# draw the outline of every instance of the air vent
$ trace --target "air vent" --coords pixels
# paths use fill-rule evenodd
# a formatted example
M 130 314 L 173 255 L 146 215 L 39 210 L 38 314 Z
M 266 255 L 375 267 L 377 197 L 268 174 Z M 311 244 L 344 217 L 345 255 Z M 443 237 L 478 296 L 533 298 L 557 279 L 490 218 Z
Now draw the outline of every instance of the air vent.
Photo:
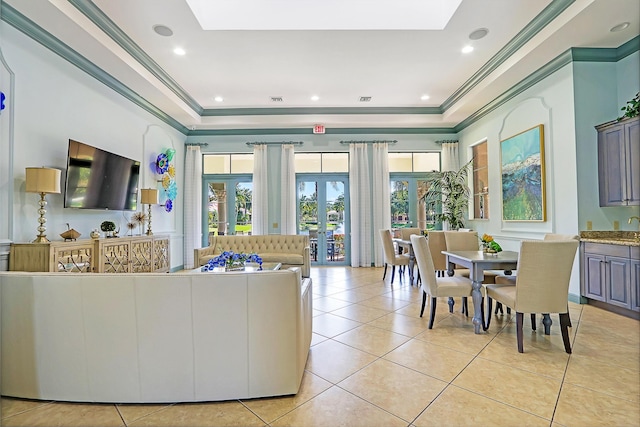
M 283 97 L 279 96 L 273 96 L 269 98 L 272 100 L 270 101 L 275 102 L 283 102 Z
M 372 98 L 371 96 L 361 96 L 359 99 L 360 102 L 370 102 Z

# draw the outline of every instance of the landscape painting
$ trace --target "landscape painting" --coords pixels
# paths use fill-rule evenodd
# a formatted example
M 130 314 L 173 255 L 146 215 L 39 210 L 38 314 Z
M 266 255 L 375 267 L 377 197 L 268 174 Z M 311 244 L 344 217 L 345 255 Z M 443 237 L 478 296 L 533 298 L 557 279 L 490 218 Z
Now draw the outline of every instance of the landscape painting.
M 544 169 L 544 129 L 542 124 L 501 141 L 502 208 L 504 221 L 546 221 Z

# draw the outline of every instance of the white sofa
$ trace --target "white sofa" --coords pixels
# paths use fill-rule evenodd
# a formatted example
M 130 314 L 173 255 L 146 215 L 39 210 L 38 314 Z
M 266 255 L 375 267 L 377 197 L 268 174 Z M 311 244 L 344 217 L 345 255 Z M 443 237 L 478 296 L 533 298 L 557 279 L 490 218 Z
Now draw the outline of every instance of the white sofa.
M 310 346 L 312 326 L 312 279 L 303 279 L 298 268 L 277 271 L 167 274 L 154 273 L 132 274 L 101 274 L 0 272 L 2 355 L 1 395 L 16 397 L 65 401 L 138 403 L 211 401 L 295 394 L 299 389 Z
M 204 265 L 211 259 L 225 251 L 232 251 L 238 253 L 256 253 L 262 257 L 264 262 L 273 262 L 282 263 L 283 268 L 294 267 L 301 267 L 302 277 L 309 277 L 311 260 L 309 236 L 305 235 L 253 235 L 249 236 L 241 235 L 223 236 L 211 235 L 209 239 L 209 247 L 194 249 L 194 261 L 200 266 Z

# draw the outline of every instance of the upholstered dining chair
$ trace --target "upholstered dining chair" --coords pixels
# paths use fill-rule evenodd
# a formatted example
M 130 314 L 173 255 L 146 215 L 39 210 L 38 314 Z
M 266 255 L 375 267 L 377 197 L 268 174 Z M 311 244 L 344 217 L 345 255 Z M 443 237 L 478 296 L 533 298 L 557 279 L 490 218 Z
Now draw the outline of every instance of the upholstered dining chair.
M 426 303 L 427 295 L 431 296 L 430 306 L 429 329 L 432 329 L 435 317 L 437 301 L 437 297 L 458 297 L 465 298 L 471 296 L 472 288 L 472 283 L 470 279 L 460 276 L 445 277 L 437 278 L 435 272 L 435 268 L 427 240 L 424 236 L 418 235 L 412 235 L 410 238 L 418 267 L 422 274 L 421 288 L 423 292 L 423 296 L 420 317 L 424 316 L 423 315 Z M 449 304 L 450 312 L 452 311 L 452 304 Z
M 437 277 L 444 277 L 447 267 L 446 256 L 441 252 L 447 249 L 444 231 L 437 231 L 433 230 L 428 232 L 427 239 L 428 244 L 436 273 Z
M 393 283 L 395 274 L 395 267 L 396 265 L 400 266 L 400 274 L 402 274 L 404 267 L 408 266 L 410 261 L 409 254 L 397 254 L 394 248 L 392 235 L 390 230 L 386 229 L 381 229 L 379 232 L 384 251 L 385 264 L 384 266 L 383 281 L 386 277 L 388 264 L 392 266 L 392 270 L 391 283 Z
M 412 227 L 408 228 L 401 228 L 400 231 L 400 238 L 403 240 L 410 240 L 410 236 L 413 235 L 421 235 L 421 232 L 420 228 L 415 227 Z
M 568 331 L 569 324 L 568 301 L 568 289 L 573 265 L 579 242 L 575 240 L 548 240 L 544 241 L 525 241 L 521 242 L 515 286 L 506 286 L 500 283 L 485 285 L 488 304 L 488 316 L 486 328 L 490 326 L 492 303 L 493 299 L 516 310 L 516 327 L 518 351 L 523 354 L 523 313 L 559 313 L 561 331 L 566 352 L 571 353 Z

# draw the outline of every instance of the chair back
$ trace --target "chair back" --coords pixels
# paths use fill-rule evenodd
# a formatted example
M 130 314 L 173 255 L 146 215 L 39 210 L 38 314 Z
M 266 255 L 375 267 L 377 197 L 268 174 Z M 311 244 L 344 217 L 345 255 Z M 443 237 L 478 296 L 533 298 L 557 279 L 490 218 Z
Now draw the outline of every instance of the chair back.
M 421 278 L 421 287 L 423 291 L 432 296 L 438 295 L 437 291 L 438 285 L 437 279 L 435 273 L 435 269 L 434 264 L 427 240 L 423 235 L 411 235 L 410 238 Z
M 518 265 L 518 273 L 516 279 L 515 311 L 525 313 L 567 313 L 568 289 L 574 261 L 579 244 L 578 240 L 548 240 L 546 241 L 521 241 Z
M 478 234 L 477 231 L 466 232 L 452 231 L 445 231 L 444 233 L 446 242 L 446 246 L 447 250 L 454 251 L 478 251 L 480 242 L 478 238 Z
M 419 228 L 401 228 L 400 231 L 400 238 L 403 240 L 410 240 L 410 236 L 413 235 L 421 235 L 421 232 Z
M 433 262 L 435 270 L 440 271 L 447 270 L 448 266 L 447 267 L 446 256 L 441 252 L 447 249 L 444 231 L 429 231 L 427 240 L 429 248 Z
M 546 241 L 567 240 L 579 240 L 579 235 L 563 234 L 551 233 L 547 233 L 546 235 L 545 233 L 543 240 Z
M 389 264 L 394 262 L 395 258 L 395 252 L 392 237 L 391 231 L 387 229 L 380 229 L 379 232 L 381 240 L 383 245 L 385 260 L 385 262 Z

